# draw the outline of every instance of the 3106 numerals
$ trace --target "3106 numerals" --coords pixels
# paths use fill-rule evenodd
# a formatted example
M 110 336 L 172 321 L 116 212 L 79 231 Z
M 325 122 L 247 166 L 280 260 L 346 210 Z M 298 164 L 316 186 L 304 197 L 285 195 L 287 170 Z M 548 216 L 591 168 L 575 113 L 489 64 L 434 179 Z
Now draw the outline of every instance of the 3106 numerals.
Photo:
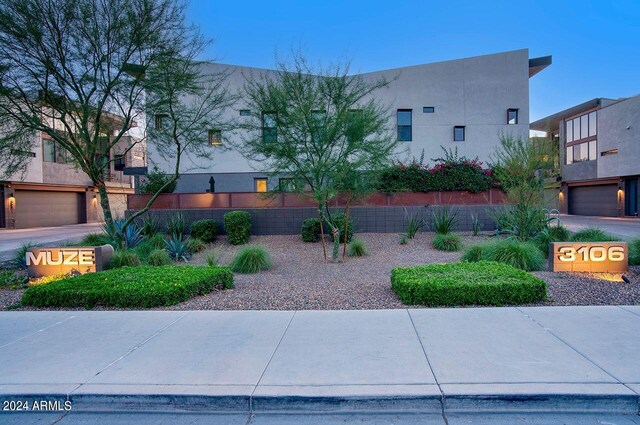
M 624 261 L 625 255 L 623 247 L 618 247 L 614 246 L 607 248 L 600 246 L 594 246 L 590 247 L 581 247 L 577 249 L 572 247 L 563 247 L 559 249 L 560 256 L 558 257 L 561 262 L 571 262 L 576 261 L 580 256 L 582 261 L 601 262 L 607 261 L 617 262 Z

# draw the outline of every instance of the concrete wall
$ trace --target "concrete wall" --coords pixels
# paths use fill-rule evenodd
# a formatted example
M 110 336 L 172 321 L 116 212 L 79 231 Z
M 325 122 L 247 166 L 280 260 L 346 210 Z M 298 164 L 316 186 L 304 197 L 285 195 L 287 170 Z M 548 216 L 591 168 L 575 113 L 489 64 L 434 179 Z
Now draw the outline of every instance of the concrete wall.
M 306 218 L 317 217 L 317 210 L 313 208 L 269 208 L 265 209 L 243 209 L 252 215 L 252 234 L 257 235 L 288 234 L 300 234 L 302 223 Z M 406 222 L 403 207 L 351 207 L 349 216 L 353 220 L 356 232 L 401 233 L 405 231 Z M 501 210 L 504 206 L 471 206 L 451 207 L 457 211 L 458 223 L 454 230 L 467 231 L 472 229 L 471 213 L 477 214 L 483 231 L 490 231 L 495 229 L 494 213 Z M 218 223 L 219 233 L 224 234 L 223 223 L 223 215 L 231 210 L 225 209 L 196 209 L 192 210 L 180 210 L 188 222 L 203 219 L 215 219 Z M 427 208 L 423 207 L 407 207 L 409 214 L 413 214 L 417 211 L 429 224 L 432 212 L 441 207 L 432 206 Z M 180 212 L 176 210 L 150 210 L 147 214 L 155 216 L 164 224 L 170 217 Z M 423 230 L 428 232 L 431 228 L 426 226 Z
M 598 110 L 598 153 L 612 149 L 619 149 L 619 154 L 604 156 L 598 156 L 597 167 L 598 178 L 614 177 L 634 175 L 640 175 L 640 95 Z
M 390 86 L 375 93 L 376 98 L 390 107 L 389 130 L 396 137 L 396 109 L 412 109 L 412 142 L 401 142 L 396 157 L 402 160 L 420 156 L 424 149 L 426 160 L 443 156 L 441 146 L 458 149 L 459 154 L 487 162 L 496 147 L 500 132 L 527 137 L 529 128 L 529 66 L 528 49 L 362 74 L 364 79 L 373 81 L 383 77 L 391 81 Z M 253 180 L 258 170 L 263 171 L 262 164 L 250 162 L 233 149 L 228 149 L 228 140 L 241 140 L 243 134 L 239 132 L 223 132 L 223 144 L 227 143 L 225 147 L 212 147 L 212 159 L 187 157 L 182 160 L 183 177 L 178 185 L 178 191 L 199 192 L 208 187 L 208 179 L 213 175 L 216 181 L 216 191 L 253 191 Z M 247 76 L 259 77 L 271 74 L 270 70 L 218 64 L 205 64 L 202 72 L 212 73 L 224 71 L 232 72 L 227 85 L 232 92 L 241 93 Z M 148 146 L 149 162 L 168 172 L 173 168 L 174 160 L 158 154 L 151 139 Z M 242 122 L 253 118 L 239 116 L 239 110 L 248 108 L 242 99 L 233 107 L 223 113 L 222 120 Z M 453 126 L 466 125 L 466 140 L 462 142 L 453 142 Z M 519 121 L 517 125 L 507 125 L 507 111 L 510 107 L 519 109 Z M 422 113 L 423 106 L 435 107 L 435 113 Z

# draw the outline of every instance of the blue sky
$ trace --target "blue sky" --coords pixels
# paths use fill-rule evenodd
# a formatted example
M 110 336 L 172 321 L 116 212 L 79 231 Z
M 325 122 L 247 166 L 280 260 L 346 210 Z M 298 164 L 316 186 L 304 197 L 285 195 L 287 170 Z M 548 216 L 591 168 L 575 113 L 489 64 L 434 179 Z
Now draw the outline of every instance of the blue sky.
M 274 1 L 224 1 L 191 0 L 187 17 L 199 25 L 203 32 L 215 41 L 205 56 L 225 63 L 268 68 L 273 66 L 276 51 L 285 54 L 292 48 L 302 47 L 314 62 L 328 63 L 350 59 L 354 70 L 364 72 L 525 48 L 530 48 L 530 57 L 553 55 L 553 65 L 531 79 L 531 121 L 595 97 L 623 97 L 640 93 L 640 0 L 592 1 L 536 1 L 532 0 L 490 1 L 409 0 L 395 1 Z

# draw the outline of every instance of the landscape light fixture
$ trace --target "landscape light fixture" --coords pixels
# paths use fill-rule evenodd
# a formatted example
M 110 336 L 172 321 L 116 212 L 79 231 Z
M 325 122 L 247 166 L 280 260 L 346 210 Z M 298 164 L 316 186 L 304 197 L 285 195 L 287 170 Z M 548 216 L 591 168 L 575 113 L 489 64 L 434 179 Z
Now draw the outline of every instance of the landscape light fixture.
M 631 284 L 631 282 L 629 278 L 625 275 L 622 275 L 621 277 L 623 281 L 629 284 Z
M 9 207 L 10 209 L 14 209 L 16 204 L 16 200 L 13 192 L 12 191 L 9 195 L 8 199 L 9 203 Z

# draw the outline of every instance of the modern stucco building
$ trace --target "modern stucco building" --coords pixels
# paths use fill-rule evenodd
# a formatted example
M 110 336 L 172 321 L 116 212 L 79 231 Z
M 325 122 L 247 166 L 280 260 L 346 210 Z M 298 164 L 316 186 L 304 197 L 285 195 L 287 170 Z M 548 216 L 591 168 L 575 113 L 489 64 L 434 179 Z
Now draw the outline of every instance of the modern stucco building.
M 596 98 L 541 119 L 531 124 L 531 130 L 545 131 L 558 140 L 559 145 L 562 185 L 559 195 L 560 212 L 582 215 L 619 216 L 638 216 L 640 165 L 640 94 L 634 97 L 618 99 Z
M 72 164 L 68 153 L 44 133 L 37 133 L 31 152 L 24 153 L 31 157 L 25 175 L 13 176 L 0 183 L 0 228 L 22 228 L 52 226 L 102 221 L 102 210 L 99 205 L 99 195 L 88 176 Z M 124 167 L 143 166 L 145 162 L 145 149 L 129 136 L 124 136 L 112 150 L 111 154 L 112 158 L 106 178 L 106 184 L 110 202 L 114 214 L 123 216 L 126 209 L 126 195 L 134 192 L 133 185 L 133 177 L 124 174 Z M 134 144 L 132 150 L 126 148 Z
M 443 155 L 441 147 L 458 149 L 458 154 L 488 162 L 501 133 L 509 133 L 515 136 L 529 137 L 529 78 L 549 65 L 552 57 L 530 59 L 528 49 L 513 51 L 362 74 L 365 79 L 378 80 L 381 76 L 391 81 L 390 85 L 376 94 L 393 112 L 390 127 L 397 128 L 402 157 L 419 157 L 423 151 L 426 160 Z M 183 160 L 182 175 L 177 188 L 177 192 L 206 192 L 210 187 L 210 179 L 215 179 L 215 192 L 246 192 L 263 191 L 278 184 L 277 178 L 268 179 L 266 175 L 256 171 L 260 169 L 259 164 L 252 164 L 235 151 L 221 148 L 230 137 L 241 137 L 237 134 L 222 134 L 211 128 L 216 136 L 212 146 L 212 160 L 190 159 Z M 270 70 L 219 64 L 205 64 L 202 72 L 214 73 L 225 71 L 231 73 L 227 84 L 232 92 L 241 93 L 247 75 L 258 76 L 275 72 Z M 173 164 L 154 151 L 152 139 L 149 145 L 149 162 L 168 172 L 173 169 Z M 248 107 L 240 100 L 234 109 L 226 112 L 226 118 L 242 120 Z

